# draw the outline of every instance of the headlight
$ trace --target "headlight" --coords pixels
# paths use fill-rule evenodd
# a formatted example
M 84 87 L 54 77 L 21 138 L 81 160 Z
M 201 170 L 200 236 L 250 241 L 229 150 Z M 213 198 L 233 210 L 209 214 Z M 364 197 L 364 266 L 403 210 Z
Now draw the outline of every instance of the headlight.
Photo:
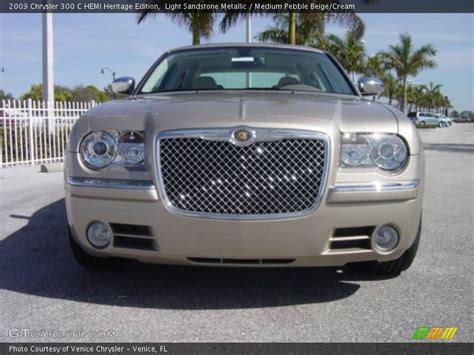
M 112 164 L 131 165 L 138 165 L 144 163 L 144 136 L 142 132 L 128 131 L 124 132 L 114 131 L 99 131 L 88 134 L 83 140 L 80 147 L 80 151 L 83 162 L 91 169 L 102 169 Z
M 359 133 L 349 134 L 347 133 L 342 135 L 341 150 L 341 165 L 345 167 L 377 167 L 383 170 L 390 171 L 394 171 L 400 169 L 406 162 L 408 154 L 408 150 L 404 141 L 396 135 L 390 134 L 363 134 Z
M 101 169 L 110 165 L 116 157 L 116 147 L 117 143 L 114 137 L 110 133 L 98 131 L 100 132 L 93 132 L 86 136 L 81 144 L 81 148 L 80 148 L 82 159 L 87 166 L 93 169 Z

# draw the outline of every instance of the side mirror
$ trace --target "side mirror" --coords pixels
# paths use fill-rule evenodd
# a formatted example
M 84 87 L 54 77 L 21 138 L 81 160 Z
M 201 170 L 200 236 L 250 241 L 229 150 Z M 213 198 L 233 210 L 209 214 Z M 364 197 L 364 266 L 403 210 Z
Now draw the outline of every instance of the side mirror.
M 374 77 L 363 77 L 358 80 L 358 86 L 360 93 L 364 96 L 368 96 L 379 95 L 383 92 L 384 88 L 383 82 L 379 79 Z
M 134 78 L 130 77 L 120 77 L 115 80 L 111 85 L 111 89 L 114 93 L 119 94 L 131 94 L 135 87 L 135 82 Z

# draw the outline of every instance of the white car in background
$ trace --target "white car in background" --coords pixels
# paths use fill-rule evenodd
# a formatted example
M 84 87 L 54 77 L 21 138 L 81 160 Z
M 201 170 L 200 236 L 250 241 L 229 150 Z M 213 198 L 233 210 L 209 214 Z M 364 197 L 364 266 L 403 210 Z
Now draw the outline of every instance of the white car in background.
M 446 115 L 440 114 L 436 114 L 438 117 L 439 118 L 444 122 L 446 127 L 451 126 L 453 124 L 453 120 L 451 118 L 444 116 Z
M 445 127 L 448 125 L 446 121 L 440 117 L 439 118 L 437 113 L 429 112 L 411 112 L 407 115 L 410 119 L 415 125 L 423 127 L 424 126 L 436 126 L 440 128 Z

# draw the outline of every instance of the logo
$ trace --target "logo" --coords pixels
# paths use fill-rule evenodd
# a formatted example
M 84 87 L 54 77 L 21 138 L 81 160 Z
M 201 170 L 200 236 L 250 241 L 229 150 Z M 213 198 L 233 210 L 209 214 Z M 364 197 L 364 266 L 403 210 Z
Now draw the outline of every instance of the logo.
M 457 332 L 458 328 L 456 327 L 418 327 L 412 337 L 413 340 L 452 340 Z
M 240 142 L 244 142 L 248 141 L 251 137 L 251 133 L 248 130 L 244 129 L 239 129 L 234 132 L 234 139 Z

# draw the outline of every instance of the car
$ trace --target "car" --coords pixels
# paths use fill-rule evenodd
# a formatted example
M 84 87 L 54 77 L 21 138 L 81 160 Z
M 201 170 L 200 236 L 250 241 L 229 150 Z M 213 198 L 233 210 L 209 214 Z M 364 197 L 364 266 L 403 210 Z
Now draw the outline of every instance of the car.
M 447 126 L 447 122 L 438 116 L 438 114 L 431 112 L 411 112 L 407 114 L 409 115 L 408 116 L 413 123 L 418 126 L 424 127 L 426 126 L 430 126 L 442 128 Z
M 83 114 L 72 129 L 65 159 L 65 200 L 73 254 L 80 264 L 92 268 L 114 265 L 111 261 L 125 258 L 147 263 L 232 267 L 351 267 L 353 263 L 384 275 L 396 275 L 409 267 L 415 257 L 420 239 L 424 177 L 423 149 L 417 130 L 404 114 L 391 106 L 363 98 L 382 93 L 383 83 L 375 78 L 361 78 L 356 87 L 338 62 L 329 54 L 315 48 L 257 43 L 253 44 L 231 43 L 185 47 L 167 51 L 156 61 L 138 84 L 130 77 L 118 78 L 111 86 L 116 93 L 130 95 L 128 99 L 107 102 Z
M 437 113 L 437 117 L 444 122 L 444 126 L 447 127 L 451 126 L 453 123 L 453 119 L 445 116 L 445 115 Z

